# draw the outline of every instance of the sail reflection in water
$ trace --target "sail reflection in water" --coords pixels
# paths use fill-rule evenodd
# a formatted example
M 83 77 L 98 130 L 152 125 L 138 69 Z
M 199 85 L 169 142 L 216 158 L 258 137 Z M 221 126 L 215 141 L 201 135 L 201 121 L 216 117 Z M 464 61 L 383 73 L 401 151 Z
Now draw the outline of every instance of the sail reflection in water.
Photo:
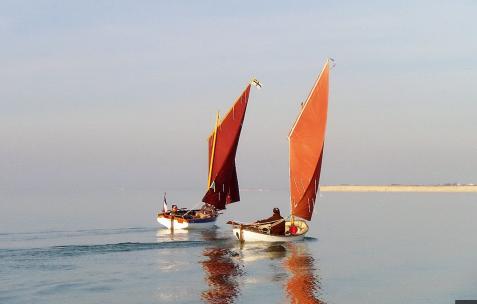
M 206 248 L 202 254 L 208 259 L 201 262 L 206 275 L 207 283 L 210 288 L 202 293 L 202 299 L 208 303 L 233 303 L 239 293 L 239 284 L 238 279 L 243 273 L 241 268 L 234 260 L 235 253 L 227 248 Z
M 308 246 L 307 242 L 265 243 L 239 243 L 227 237 L 229 231 L 222 231 L 218 229 L 202 231 L 165 231 L 161 229 L 157 234 L 158 240 L 162 243 L 174 243 L 174 247 L 183 244 L 187 247 L 192 246 L 192 251 L 199 250 L 202 254 L 198 262 L 203 270 L 201 277 L 205 278 L 206 288 L 196 284 L 201 300 L 206 303 L 214 304 L 223 303 L 227 304 L 249 300 L 255 297 L 261 298 L 264 294 L 263 288 L 267 289 L 265 302 L 278 303 L 288 302 L 293 304 L 302 303 L 325 303 L 320 300 L 321 293 L 317 262 Z M 172 263 L 172 270 L 178 271 L 188 265 L 184 256 L 183 263 Z M 191 290 L 187 294 L 180 297 L 197 297 L 197 293 Z M 177 286 L 172 286 L 173 295 L 177 296 Z M 167 260 L 165 267 L 171 268 L 171 261 Z
M 309 252 L 305 243 L 288 243 L 287 247 L 289 251 L 289 255 L 283 263 L 284 267 L 290 272 L 290 276 L 287 281 L 285 286 L 290 302 L 294 304 L 323 303 L 316 297 L 320 290 L 320 286 L 319 277 L 315 273 L 315 260 Z

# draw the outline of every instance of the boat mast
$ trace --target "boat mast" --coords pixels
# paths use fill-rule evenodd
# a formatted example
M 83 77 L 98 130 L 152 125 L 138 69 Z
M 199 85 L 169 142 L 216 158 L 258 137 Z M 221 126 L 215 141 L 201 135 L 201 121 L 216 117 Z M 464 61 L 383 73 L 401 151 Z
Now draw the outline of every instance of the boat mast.
M 215 153 L 215 149 L 218 124 L 219 124 L 220 116 L 219 111 L 217 111 L 216 122 L 214 130 L 214 134 L 212 148 L 210 163 L 209 170 L 208 178 L 207 189 L 209 189 L 211 185 L 211 177 L 213 165 L 214 157 Z
M 291 226 L 294 226 L 294 221 L 293 208 L 292 204 L 294 203 L 292 202 L 291 187 L 290 190 L 290 209 L 290 218 Z M 291 167 L 289 163 L 289 180 L 291 180 Z M 290 136 L 288 136 L 289 150 L 289 156 L 290 154 L 290 147 L 291 143 L 290 140 Z

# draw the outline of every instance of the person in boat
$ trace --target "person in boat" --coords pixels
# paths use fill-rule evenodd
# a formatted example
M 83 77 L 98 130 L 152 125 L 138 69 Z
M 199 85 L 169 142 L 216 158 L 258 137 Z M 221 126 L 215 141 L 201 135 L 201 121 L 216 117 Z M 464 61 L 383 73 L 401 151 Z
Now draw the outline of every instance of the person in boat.
M 203 219 L 204 218 L 208 218 L 217 216 L 217 211 L 213 205 L 205 204 L 201 207 L 202 208 L 195 213 L 195 217 Z
M 178 210 L 179 212 L 177 205 L 173 204 L 171 207 L 171 209 L 170 214 L 173 215 L 178 215 Z
M 285 233 L 285 222 L 284 218 L 280 215 L 280 211 L 279 208 L 274 208 L 273 211 L 273 215 L 269 218 L 257 221 L 254 223 L 267 223 L 271 224 L 270 233 L 272 235 L 284 235 Z

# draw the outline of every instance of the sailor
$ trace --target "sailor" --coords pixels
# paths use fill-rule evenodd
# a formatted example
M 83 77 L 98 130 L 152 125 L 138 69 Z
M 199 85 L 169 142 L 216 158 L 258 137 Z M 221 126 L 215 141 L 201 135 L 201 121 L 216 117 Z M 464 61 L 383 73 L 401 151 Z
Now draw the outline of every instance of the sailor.
M 178 209 L 177 205 L 172 205 L 171 215 L 172 213 L 172 215 L 176 215 L 178 213 Z
M 200 217 L 202 218 L 206 218 L 213 217 L 217 216 L 217 212 L 214 206 L 213 205 L 205 204 L 201 207 L 201 208 L 199 212 Z
M 280 211 L 279 208 L 274 208 L 273 211 L 273 215 L 269 218 L 257 221 L 255 222 L 258 223 L 269 223 L 271 224 L 270 233 L 272 235 L 284 235 L 285 233 L 285 222 L 284 218 L 280 215 Z

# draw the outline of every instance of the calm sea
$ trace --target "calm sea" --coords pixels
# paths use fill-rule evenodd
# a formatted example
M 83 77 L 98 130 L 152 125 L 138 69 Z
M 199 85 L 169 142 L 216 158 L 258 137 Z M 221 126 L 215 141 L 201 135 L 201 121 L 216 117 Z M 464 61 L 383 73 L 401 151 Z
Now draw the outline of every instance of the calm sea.
M 286 192 L 265 191 L 261 192 L 244 192 L 241 202 L 230 207 L 219 221 L 217 229 L 199 232 L 175 230 L 174 234 L 155 225 L 152 210 L 143 211 L 145 220 L 134 227 L 91 229 L 44 230 L 37 232 L 6 232 L 0 234 L 0 303 L 292 303 L 453 303 L 457 299 L 477 299 L 477 198 L 476 194 L 342 193 L 324 193 L 320 198 L 308 237 L 302 242 L 283 244 L 240 244 L 232 238 L 230 229 L 224 223 L 229 219 L 244 220 L 270 216 L 273 205 L 279 206 L 284 214 L 288 212 Z M 158 209 L 161 202 L 156 198 Z

